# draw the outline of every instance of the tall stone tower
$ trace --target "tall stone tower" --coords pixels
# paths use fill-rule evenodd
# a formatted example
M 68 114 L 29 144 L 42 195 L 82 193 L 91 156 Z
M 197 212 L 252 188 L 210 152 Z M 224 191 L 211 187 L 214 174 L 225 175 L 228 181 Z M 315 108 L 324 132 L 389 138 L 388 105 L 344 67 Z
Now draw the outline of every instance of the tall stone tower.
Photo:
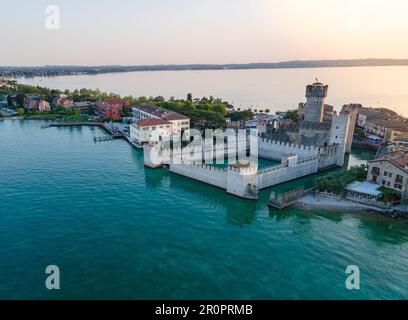
M 307 86 L 306 91 L 306 95 L 307 101 L 304 108 L 304 120 L 308 122 L 314 122 L 319 123 L 323 122 L 325 100 L 327 96 L 328 92 L 328 86 L 318 82 L 315 83 Z

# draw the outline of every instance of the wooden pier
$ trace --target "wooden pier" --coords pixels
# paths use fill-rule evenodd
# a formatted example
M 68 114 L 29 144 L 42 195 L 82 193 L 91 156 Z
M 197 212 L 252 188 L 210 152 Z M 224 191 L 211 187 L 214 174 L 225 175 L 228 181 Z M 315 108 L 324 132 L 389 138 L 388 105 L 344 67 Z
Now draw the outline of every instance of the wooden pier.
M 101 136 L 99 137 L 94 137 L 94 141 L 97 142 L 110 141 L 115 139 L 111 136 Z

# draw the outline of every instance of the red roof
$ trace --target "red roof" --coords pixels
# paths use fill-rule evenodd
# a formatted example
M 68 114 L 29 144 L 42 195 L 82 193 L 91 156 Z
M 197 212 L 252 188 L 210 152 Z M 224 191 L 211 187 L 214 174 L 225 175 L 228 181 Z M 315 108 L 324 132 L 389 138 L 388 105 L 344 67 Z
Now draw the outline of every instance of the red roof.
M 104 102 L 108 104 L 121 104 L 125 103 L 120 99 L 118 98 L 108 98 L 110 99 L 105 99 Z
M 147 119 L 139 120 L 137 123 L 137 125 L 141 127 L 150 126 L 161 125 L 165 125 L 170 124 L 170 122 L 160 119 L 154 118 L 150 118 L 152 119 Z

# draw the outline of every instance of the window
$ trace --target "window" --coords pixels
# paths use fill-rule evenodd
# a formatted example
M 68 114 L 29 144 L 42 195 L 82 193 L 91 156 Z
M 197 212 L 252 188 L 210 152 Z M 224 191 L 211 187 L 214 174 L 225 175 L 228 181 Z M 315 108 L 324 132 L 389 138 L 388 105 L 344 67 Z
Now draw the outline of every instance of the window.
M 388 172 L 386 170 L 384 173 L 385 176 L 388 176 Z
M 394 187 L 397 189 L 402 190 L 402 185 L 400 184 L 394 184 Z
M 397 175 L 395 181 L 396 183 L 401 184 L 403 183 L 403 176 L 399 175 Z
M 386 183 L 386 181 L 384 179 L 382 182 L 382 185 L 385 185 Z
M 380 168 L 376 167 L 373 167 L 372 170 L 372 174 L 377 175 L 381 174 L 380 173 Z

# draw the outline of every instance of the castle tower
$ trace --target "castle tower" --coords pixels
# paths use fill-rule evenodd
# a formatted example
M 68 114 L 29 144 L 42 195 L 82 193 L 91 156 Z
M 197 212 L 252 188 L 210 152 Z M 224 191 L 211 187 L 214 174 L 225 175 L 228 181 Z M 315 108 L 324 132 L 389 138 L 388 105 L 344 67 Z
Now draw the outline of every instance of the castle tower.
M 328 91 L 328 86 L 318 82 L 307 86 L 306 91 L 306 95 L 307 101 L 304 107 L 304 120 L 308 122 L 316 122 L 320 123 L 323 122 L 325 101 Z

